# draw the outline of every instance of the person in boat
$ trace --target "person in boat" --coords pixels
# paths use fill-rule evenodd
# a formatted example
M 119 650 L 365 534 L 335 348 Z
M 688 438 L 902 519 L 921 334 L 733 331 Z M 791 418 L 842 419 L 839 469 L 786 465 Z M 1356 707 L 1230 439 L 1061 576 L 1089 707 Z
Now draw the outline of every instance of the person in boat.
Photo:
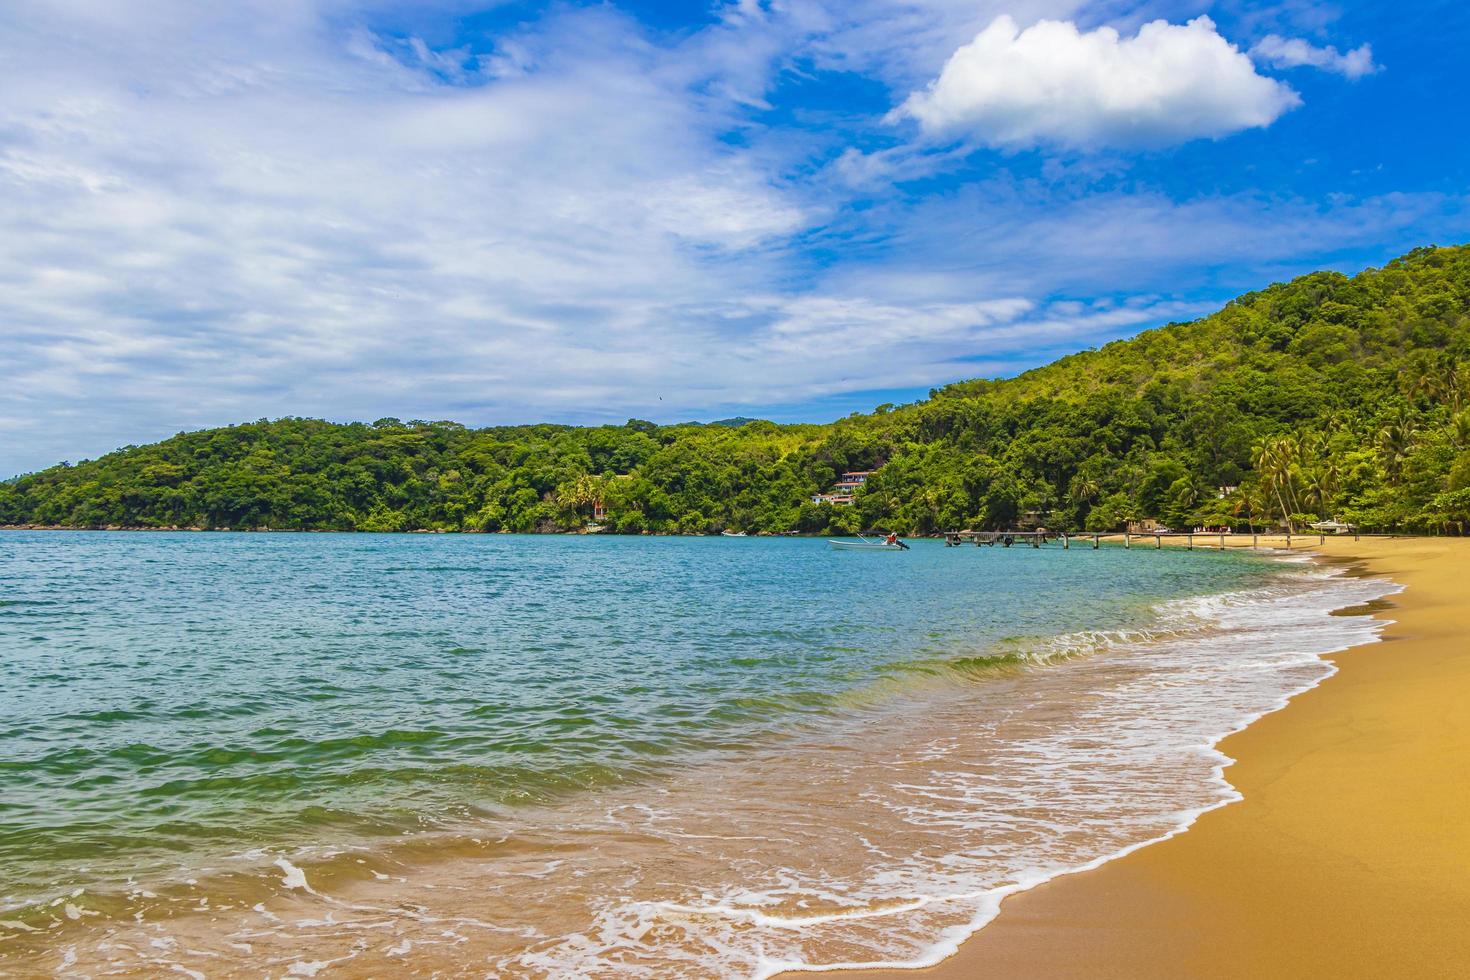
M 885 545 L 890 546 L 898 546 L 898 536 L 896 532 L 889 532 L 884 541 Z

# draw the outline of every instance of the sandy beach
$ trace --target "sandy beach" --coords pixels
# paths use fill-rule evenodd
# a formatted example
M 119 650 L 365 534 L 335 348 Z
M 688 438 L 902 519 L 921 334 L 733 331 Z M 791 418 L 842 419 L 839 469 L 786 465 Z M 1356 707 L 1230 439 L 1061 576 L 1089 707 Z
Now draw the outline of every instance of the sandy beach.
M 1292 543 L 1406 586 L 1378 615 L 1393 620 L 1380 643 L 1333 656 L 1341 672 L 1220 745 L 1237 762 L 1225 772 L 1245 801 L 1206 814 L 1187 832 L 1089 872 L 1060 878 L 1006 900 L 998 917 L 940 966 L 918 971 L 860 971 L 843 975 L 863 978 L 1088 977 L 1458 977 L 1470 970 L 1470 667 L 1470 541 L 1449 539 L 1309 539 Z
M 1406 589 L 1351 578 L 1325 582 L 1301 565 L 1262 578 L 1264 564 L 1149 550 L 956 552 L 929 541 L 904 564 L 866 563 L 870 595 L 893 595 L 893 620 L 932 600 L 958 616 L 982 587 L 1008 629 L 1046 588 L 1102 611 L 1174 576 L 1191 590 L 1158 606 L 1161 628 L 1107 646 L 1057 637 L 1067 668 L 986 674 L 983 684 L 924 680 L 868 707 L 826 715 L 808 738 L 781 738 L 659 778 L 655 807 L 641 778 L 421 834 L 366 832 L 356 839 L 300 820 L 288 832 L 330 843 L 244 853 L 221 874 L 204 848 L 189 879 L 160 870 L 150 849 L 121 854 L 117 874 L 142 875 L 111 891 L 92 865 L 0 935 L 0 975 L 374 976 L 489 973 L 504 976 L 748 976 L 768 962 L 903 962 L 928 953 L 939 935 L 960 935 L 980 903 L 905 904 L 913 893 L 987 894 L 1176 832 L 1177 837 L 1005 899 L 997 918 L 932 970 L 856 973 L 872 977 L 1425 977 L 1465 975 L 1470 845 L 1464 830 L 1470 675 L 1460 621 L 1470 550 L 1462 540 L 1328 540 L 1320 549 L 1348 575 L 1384 576 Z M 528 581 L 569 560 L 563 541 L 276 536 L 127 538 L 128 556 L 115 567 L 70 561 L 109 581 L 159 573 L 217 595 L 233 580 L 216 542 L 249 542 L 255 562 L 303 597 L 294 618 L 307 623 L 318 607 L 311 585 L 410 566 L 409 555 L 440 547 L 454 560 L 395 585 L 411 596 L 498 569 L 486 548 L 514 549 Z M 375 771 L 409 748 L 404 767 L 422 769 L 422 726 L 344 745 L 330 725 L 284 742 L 262 726 L 260 703 L 183 734 L 185 751 L 211 732 L 225 745 L 268 738 L 294 780 L 351 750 Z M 677 560 L 710 541 L 595 542 L 615 576 L 653 568 L 662 594 L 689 587 L 691 562 Z M 818 597 L 828 552 L 817 543 L 770 542 L 740 551 L 747 581 L 779 571 Z M 378 662 L 380 684 L 394 680 L 407 612 L 384 607 L 382 625 L 348 637 L 360 650 L 344 670 Z M 228 835 L 269 831 L 241 801 L 181 792 L 163 805 L 185 805 Z M 882 914 L 824 916 L 823 891 L 790 889 L 789 880 L 838 881 Z M 417 662 L 460 670 L 452 697 L 472 683 L 489 683 L 477 706 L 499 695 L 507 660 L 478 675 L 463 668 L 464 650 L 436 658 L 420 650 Z M 648 616 L 586 618 L 595 635 L 650 650 Z M 101 636 L 64 641 L 106 659 L 135 631 L 136 618 L 94 618 Z M 103 562 L 118 538 L 38 536 L 41 548 L 76 549 Z M 337 711 L 382 712 L 356 685 L 326 679 L 310 692 L 339 691 Z M 5 866 L 42 882 L 64 865 L 12 849 Z M 730 593 L 731 565 L 698 564 L 710 603 Z M 1371 615 L 1395 621 L 1381 641 L 1334 655 L 1343 669 L 1334 676 L 1318 655 L 1381 634 Z M 1220 744 L 1243 803 L 1215 777 L 1223 756 L 1198 749 L 1259 718 Z M 893 643 L 886 631 L 859 647 L 845 628 L 843 662 Z M 812 621 L 814 601 L 784 604 L 792 631 Z M 323 781 L 300 798 L 361 805 Z M 119 748 L 166 744 L 165 734 L 127 730 Z M 270 619 L 249 605 L 229 611 L 239 632 Z M 495 732 L 496 715 L 479 710 L 463 732 Z M 42 707 L 33 728 L 54 739 L 57 712 Z M 143 818 L 150 798 L 140 791 L 118 800 Z M 76 733 L 93 735 L 93 713 L 71 714 Z M 119 590 L 115 602 L 132 604 L 159 589 Z M 171 594 L 149 642 L 178 614 Z M 576 588 L 542 593 L 548 601 L 581 602 Z M 712 881 L 743 904 L 711 903 Z M 222 607 L 195 600 L 192 615 L 218 617 Z M 529 676 L 569 659 L 552 649 Z M 297 701 L 284 701 L 282 724 L 297 724 Z M 526 711 L 499 715 L 520 732 Z M 252 599 L 276 615 L 280 596 Z M 396 676 L 418 686 L 421 670 Z

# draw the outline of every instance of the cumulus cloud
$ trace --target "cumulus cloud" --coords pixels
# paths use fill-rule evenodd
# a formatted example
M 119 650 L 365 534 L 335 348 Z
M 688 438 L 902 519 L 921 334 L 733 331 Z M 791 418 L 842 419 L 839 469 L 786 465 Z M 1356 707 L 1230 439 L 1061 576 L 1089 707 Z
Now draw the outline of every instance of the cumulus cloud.
M 1200 138 L 1217 138 L 1247 129 L 1265 127 L 1301 102 L 1296 93 L 1283 83 L 1258 74 L 1250 59 L 1216 31 L 1214 23 L 1203 15 L 1181 26 L 1158 20 L 1143 25 L 1135 37 L 1124 37 L 1108 26 L 1086 33 L 1070 22 L 1043 20 L 1023 30 L 1008 16 L 1001 16 L 954 53 L 929 88 L 914 93 L 895 111 L 895 116 L 915 118 L 927 133 L 942 134 L 962 132 L 994 147 L 1019 148 L 1050 144 L 1071 147 L 1118 145 L 1167 145 Z
M 1227 258 L 1279 262 L 1338 241 L 1421 239 L 1439 205 L 1410 199 L 1323 210 L 1279 200 L 1193 204 L 1158 195 L 973 183 L 931 196 L 892 192 L 892 180 L 962 164 L 966 145 L 902 144 L 891 157 L 842 153 L 861 121 L 831 128 L 769 121 L 784 76 L 829 68 L 860 72 L 902 92 L 920 85 L 1000 11 L 1003 0 L 801 0 L 739 4 L 702 27 L 660 35 L 605 5 L 556 5 L 485 34 L 456 30 L 474 0 L 249 0 L 213 5 L 184 0 L 12 0 L 0 6 L 0 429 L 0 477 L 199 427 L 267 416 L 451 418 L 471 424 L 814 414 L 810 401 L 1021 369 L 1065 350 L 1205 309 L 1209 303 L 1172 295 L 1182 280 Z M 1076 17 L 1082 0 L 1008 0 L 1017 17 Z M 1138 134 L 1113 118 L 1102 132 Z
M 1301 38 L 1287 38 L 1271 33 L 1252 46 L 1249 53 L 1257 61 L 1275 68 L 1287 69 L 1306 66 L 1342 75 L 1352 81 L 1381 70 L 1374 60 L 1370 44 L 1365 44 L 1343 53 L 1334 46 L 1316 46 Z

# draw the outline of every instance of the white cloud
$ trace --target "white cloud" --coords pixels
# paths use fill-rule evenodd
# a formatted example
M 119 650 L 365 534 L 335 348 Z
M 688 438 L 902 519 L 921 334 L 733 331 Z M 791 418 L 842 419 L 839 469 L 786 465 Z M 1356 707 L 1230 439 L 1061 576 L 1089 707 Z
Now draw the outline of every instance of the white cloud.
M 1264 127 L 1301 102 L 1287 85 L 1258 74 L 1249 58 L 1216 32 L 1214 23 L 1203 15 L 1181 26 L 1158 20 L 1145 24 L 1134 37 L 1124 37 L 1108 26 L 1086 33 L 1070 22 L 1043 20 L 1023 30 L 1008 16 L 1001 16 L 955 53 L 927 89 L 913 93 L 894 113 L 916 119 L 927 133 L 963 132 L 993 147 L 1020 148 L 1046 144 L 1074 147 L 1113 145 L 1165 145 Z
M 1307 66 L 1342 75 L 1348 79 L 1355 80 L 1380 71 L 1381 67 L 1374 62 L 1371 45 L 1365 44 L 1346 52 L 1340 52 L 1333 46 L 1318 47 L 1301 38 L 1287 38 L 1271 33 L 1252 46 L 1249 53 L 1257 61 L 1272 67 L 1284 69 Z
M 1293 257 L 1340 242 L 1421 244 L 1451 207 L 1414 199 L 1317 207 L 1288 199 L 1181 201 L 1154 192 L 1100 194 L 1084 179 L 1036 187 L 999 180 L 916 197 L 892 191 L 892 181 L 955 165 L 968 147 L 922 143 L 842 156 L 847 136 L 874 120 L 769 125 L 759 106 L 780 100 L 779 81 L 817 66 L 859 71 L 900 92 L 921 84 L 1002 8 L 1003 0 L 799 0 L 743 5 L 693 33 L 652 34 L 608 5 L 560 5 L 487 41 L 438 25 L 377 24 L 381 0 L 132 0 L 8 0 L 0 19 L 0 476 L 196 428 L 267 416 L 453 418 L 465 422 L 670 420 L 752 412 L 880 388 L 928 385 L 1031 365 L 1063 350 L 1203 308 L 1171 292 L 1229 261 L 1304 272 Z M 1015 0 L 1005 5 L 1024 18 L 1080 16 L 1081 0 Z M 433 7 L 460 13 L 476 0 L 427 0 L 391 14 L 412 21 Z
M 122 19 L 109 4 L 17 2 L 0 16 L 0 339 L 7 352 L 0 416 L 29 419 L 27 430 L 0 441 L 0 474 L 191 428 L 289 412 L 334 417 L 455 417 L 478 422 L 650 412 L 653 388 L 689 409 L 709 395 L 689 388 L 707 355 L 730 343 L 707 308 L 767 287 L 788 236 L 809 226 L 815 212 L 780 177 L 786 158 L 720 140 L 739 114 L 732 100 L 698 93 L 722 75 L 721 59 L 747 72 L 736 38 L 702 35 L 698 53 L 650 45 L 635 24 L 605 9 L 571 10 L 511 35 L 485 60 L 371 35 L 336 1 L 313 8 L 293 2 L 291 17 L 245 17 L 171 0 L 140 2 Z
M 1121 287 L 1129 294 L 1197 295 L 1202 283 L 1210 286 L 1205 295 L 1221 299 L 1320 267 L 1362 268 L 1426 242 L 1452 243 L 1470 236 L 1470 195 L 1392 193 L 1369 197 L 1335 196 L 1325 203 L 1293 195 L 1250 192 L 1179 199 L 1158 190 L 1081 188 L 1059 193 L 1054 184 L 1002 176 L 868 217 L 891 228 L 885 272 L 894 277 L 943 271 L 948 281 L 929 280 L 923 288 L 897 292 L 950 299 L 964 295 L 1087 296 L 1110 295 Z M 871 271 L 842 271 L 828 283 L 831 289 L 875 288 Z
M 933 78 L 957 47 L 973 38 L 983 27 L 1002 14 L 1027 23 L 1045 19 L 1064 20 L 1099 14 L 1099 0 L 785 0 L 770 7 L 781 14 L 777 24 L 802 38 L 802 55 L 818 66 L 879 78 L 896 90 L 912 89 Z M 1101 9 L 1133 6 L 1133 0 L 1101 0 Z

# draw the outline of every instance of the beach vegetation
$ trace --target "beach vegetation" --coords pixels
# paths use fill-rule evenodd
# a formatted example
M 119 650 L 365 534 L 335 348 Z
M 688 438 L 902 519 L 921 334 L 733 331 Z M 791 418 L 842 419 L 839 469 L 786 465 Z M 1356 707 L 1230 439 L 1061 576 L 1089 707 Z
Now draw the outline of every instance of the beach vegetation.
M 743 418 L 712 424 L 537 425 L 471 428 L 449 421 L 378 420 L 369 424 L 285 418 L 194 432 L 0 482 L 0 524 L 23 525 L 394 531 L 564 531 L 596 526 L 614 533 L 790 532 L 828 534 L 885 528 L 909 534 L 1012 527 L 1029 518 L 1057 530 L 1111 531 L 1145 518 L 1173 527 L 1220 526 L 1259 531 L 1335 518 L 1369 530 L 1462 533 L 1470 519 L 1470 251 L 1470 247 L 1424 248 L 1356 276 L 1319 272 L 1239 297 L 1203 320 L 1169 325 L 1067 357 L 1009 380 L 967 380 L 933 390 L 926 399 L 818 425 L 781 425 Z M 849 507 L 811 501 L 850 470 L 874 470 Z

